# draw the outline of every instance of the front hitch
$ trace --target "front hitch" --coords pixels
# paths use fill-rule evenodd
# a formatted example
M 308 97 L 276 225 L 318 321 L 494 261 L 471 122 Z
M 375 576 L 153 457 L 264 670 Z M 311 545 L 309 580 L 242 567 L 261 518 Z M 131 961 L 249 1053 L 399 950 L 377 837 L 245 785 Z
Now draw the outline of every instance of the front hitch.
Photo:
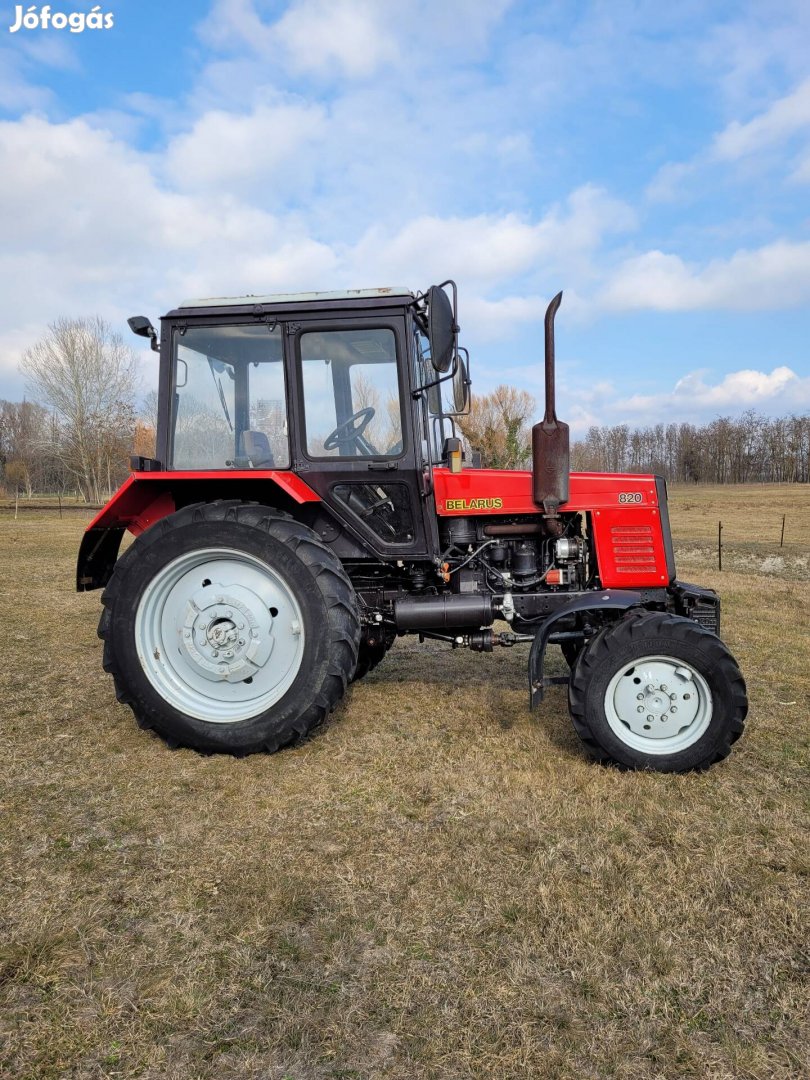
M 608 590 L 603 592 L 578 596 L 546 618 L 536 631 L 529 656 L 529 704 L 531 711 L 543 700 L 545 687 L 551 685 L 568 682 L 568 677 L 545 677 L 544 672 L 544 662 L 546 648 L 552 637 L 559 642 L 581 636 L 576 633 L 566 634 L 562 632 L 554 633 L 554 626 L 560 619 L 573 614 L 611 610 L 623 611 L 642 604 L 641 593 L 625 590 Z

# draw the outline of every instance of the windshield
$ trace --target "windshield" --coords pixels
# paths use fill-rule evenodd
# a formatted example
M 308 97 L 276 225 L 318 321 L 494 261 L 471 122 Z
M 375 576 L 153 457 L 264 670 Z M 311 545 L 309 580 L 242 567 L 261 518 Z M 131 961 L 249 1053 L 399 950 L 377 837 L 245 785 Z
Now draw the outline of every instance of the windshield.
M 175 331 L 173 360 L 175 393 L 172 426 L 172 467 L 176 469 L 287 468 L 290 461 L 286 417 L 286 402 L 281 333 L 279 328 L 270 329 L 265 323 L 231 326 L 196 327 Z

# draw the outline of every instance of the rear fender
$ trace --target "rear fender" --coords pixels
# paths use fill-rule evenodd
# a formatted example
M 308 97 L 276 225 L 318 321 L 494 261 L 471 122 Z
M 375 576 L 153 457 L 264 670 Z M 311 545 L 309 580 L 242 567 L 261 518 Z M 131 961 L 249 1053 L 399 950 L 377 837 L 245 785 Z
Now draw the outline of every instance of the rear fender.
M 87 591 L 104 587 L 110 579 L 124 532 L 137 536 L 156 522 L 181 507 L 197 502 L 207 502 L 225 498 L 261 502 L 286 510 L 305 503 L 320 503 L 320 497 L 294 473 L 277 471 L 263 472 L 229 470 L 225 472 L 155 472 L 133 473 L 88 526 L 81 543 L 78 557 L 76 585 L 78 591 Z
M 546 647 L 558 621 L 575 613 L 595 612 L 612 610 L 623 611 L 642 604 L 642 595 L 638 592 L 626 590 L 608 590 L 600 593 L 583 595 L 576 597 L 546 618 L 536 632 L 529 655 L 529 675 L 530 709 L 534 709 L 543 699 L 545 687 L 557 680 L 544 677 L 544 663 Z

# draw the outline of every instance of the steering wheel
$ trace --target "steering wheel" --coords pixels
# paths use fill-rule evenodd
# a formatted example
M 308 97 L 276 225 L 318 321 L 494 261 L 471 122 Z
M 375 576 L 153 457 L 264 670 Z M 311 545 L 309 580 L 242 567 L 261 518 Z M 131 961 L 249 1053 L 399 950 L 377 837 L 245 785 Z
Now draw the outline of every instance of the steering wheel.
M 323 444 L 325 450 L 330 450 L 336 449 L 349 442 L 356 442 L 368 426 L 375 415 L 375 408 L 367 407 L 357 411 L 345 421 L 339 425 L 328 435 Z

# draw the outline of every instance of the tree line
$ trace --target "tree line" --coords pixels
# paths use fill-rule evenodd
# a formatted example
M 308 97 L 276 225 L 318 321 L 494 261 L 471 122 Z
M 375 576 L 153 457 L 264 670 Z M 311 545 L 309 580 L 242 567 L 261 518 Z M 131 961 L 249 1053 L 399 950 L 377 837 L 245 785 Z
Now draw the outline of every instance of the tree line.
M 768 418 L 750 410 L 738 418 L 719 417 L 706 424 L 673 423 L 634 428 L 626 424 L 590 427 L 585 437 L 571 443 L 571 462 L 573 471 L 648 473 L 663 475 L 672 482 L 697 483 L 810 482 L 810 414 Z M 490 394 L 474 398 L 469 415 L 456 421 L 468 447 L 479 452 L 483 466 L 497 468 L 531 468 L 531 427 L 536 411 L 535 399 L 528 392 L 501 385 Z
M 769 418 L 750 410 L 738 418 L 719 417 L 702 426 L 685 423 L 660 424 L 633 429 L 626 425 L 591 427 L 584 438 L 572 446 L 572 468 L 579 471 L 650 472 L 663 475 L 672 482 L 697 483 L 810 482 L 810 415 Z

